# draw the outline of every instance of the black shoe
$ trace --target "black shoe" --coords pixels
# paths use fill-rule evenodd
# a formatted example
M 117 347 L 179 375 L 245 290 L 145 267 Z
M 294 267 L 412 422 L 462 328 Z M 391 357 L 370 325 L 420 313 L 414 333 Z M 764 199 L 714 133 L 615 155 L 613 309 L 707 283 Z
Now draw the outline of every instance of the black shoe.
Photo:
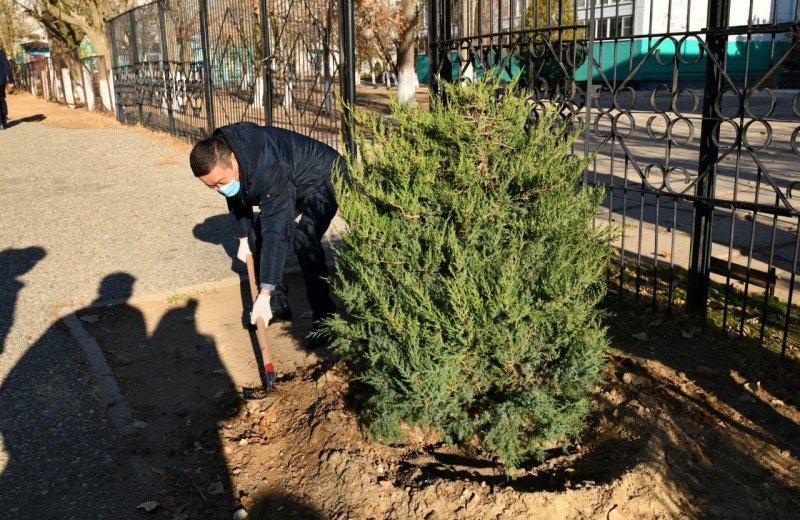
M 287 321 L 292 321 L 292 314 L 291 309 L 287 306 L 282 306 L 280 307 L 272 308 L 272 318 L 269 323 L 273 323 Z

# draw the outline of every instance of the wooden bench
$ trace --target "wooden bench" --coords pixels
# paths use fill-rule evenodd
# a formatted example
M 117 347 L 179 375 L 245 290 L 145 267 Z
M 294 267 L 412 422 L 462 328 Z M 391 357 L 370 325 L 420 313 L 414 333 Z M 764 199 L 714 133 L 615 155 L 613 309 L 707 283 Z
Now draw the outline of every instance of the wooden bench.
M 765 289 L 768 296 L 774 296 L 775 285 L 777 281 L 776 268 L 772 267 L 768 272 L 766 271 L 752 268 L 748 269 L 747 266 L 738 264 L 731 262 L 729 269 L 727 260 L 711 257 L 710 268 L 710 272 L 724 276 L 744 283 L 747 281 L 751 284 Z

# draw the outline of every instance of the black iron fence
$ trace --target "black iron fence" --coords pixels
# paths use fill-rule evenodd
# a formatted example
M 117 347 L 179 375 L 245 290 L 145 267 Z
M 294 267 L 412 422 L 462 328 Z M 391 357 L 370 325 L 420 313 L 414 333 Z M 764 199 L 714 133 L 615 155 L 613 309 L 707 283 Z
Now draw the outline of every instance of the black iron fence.
M 240 0 L 161 0 L 124 13 L 109 22 L 109 33 L 112 44 L 114 85 L 118 118 L 123 122 L 140 124 L 190 138 L 199 138 L 226 124 L 245 121 L 284 127 L 339 147 L 343 119 L 336 100 L 339 95 L 351 104 L 355 95 L 340 78 L 353 76 L 353 59 L 345 59 L 353 53 L 352 32 L 340 30 L 340 20 L 352 19 L 351 0 L 312 0 L 284 0 L 275 2 Z M 350 70 L 343 77 L 341 70 Z
M 596 225 L 614 225 L 620 230 L 614 244 L 617 254 L 608 271 L 614 292 L 632 293 L 668 310 L 679 307 L 716 321 L 729 333 L 753 338 L 782 352 L 800 353 L 796 285 L 800 247 L 798 195 L 800 184 L 796 166 L 800 160 L 800 45 L 797 1 L 715 0 L 682 1 L 630 0 L 430 0 L 428 7 L 431 69 L 439 81 L 469 81 L 491 70 L 505 78 L 519 77 L 519 86 L 532 92 L 532 120 L 543 110 L 555 109 L 582 129 L 575 151 L 593 157 L 584 179 L 586 184 L 605 186 L 607 196 Z

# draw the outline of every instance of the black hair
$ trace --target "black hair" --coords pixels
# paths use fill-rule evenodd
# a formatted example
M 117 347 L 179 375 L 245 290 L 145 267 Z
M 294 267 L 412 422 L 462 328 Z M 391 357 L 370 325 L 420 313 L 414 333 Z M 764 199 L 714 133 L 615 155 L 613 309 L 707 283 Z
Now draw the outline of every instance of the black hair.
M 221 164 L 226 167 L 232 167 L 231 156 L 232 150 L 226 141 L 220 136 L 212 136 L 196 143 L 190 154 L 190 165 L 193 172 L 196 177 L 200 177 L 206 175 L 216 166 Z

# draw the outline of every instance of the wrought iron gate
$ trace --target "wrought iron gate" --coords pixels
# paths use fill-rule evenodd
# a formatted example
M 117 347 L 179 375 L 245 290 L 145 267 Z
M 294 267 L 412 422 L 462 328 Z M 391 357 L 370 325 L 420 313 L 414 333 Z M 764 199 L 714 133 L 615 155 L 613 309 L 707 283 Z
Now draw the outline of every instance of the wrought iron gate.
M 583 181 L 605 187 L 607 196 L 597 225 L 616 224 L 622 228 L 608 278 L 619 293 L 632 293 L 668 310 L 680 305 L 702 316 L 711 315 L 726 331 L 767 343 L 785 355 L 788 349 L 800 355 L 795 287 L 800 246 L 800 209 L 796 197 L 800 184 L 796 166 L 800 158 L 800 51 L 798 1 L 758 2 L 754 0 L 529 0 L 429 0 L 429 57 L 438 81 L 465 81 L 491 70 L 508 78 L 520 76 L 520 85 L 531 92 L 534 119 L 542 110 L 556 108 L 566 120 L 581 124 L 583 129 L 575 152 L 594 156 Z
M 160 0 L 122 14 L 108 22 L 113 57 L 112 66 L 118 120 L 143 125 L 194 139 L 207 135 L 217 127 L 240 121 L 247 121 L 284 127 L 314 137 L 338 148 L 343 119 L 335 100 L 340 91 L 344 101 L 353 102 L 354 92 L 340 86 L 340 78 L 354 75 L 352 31 L 340 30 L 340 20 L 352 20 L 351 0 L 342 0 L 342 7 L 334 0 L 282 0 L 277 2 L 238 0 Z

